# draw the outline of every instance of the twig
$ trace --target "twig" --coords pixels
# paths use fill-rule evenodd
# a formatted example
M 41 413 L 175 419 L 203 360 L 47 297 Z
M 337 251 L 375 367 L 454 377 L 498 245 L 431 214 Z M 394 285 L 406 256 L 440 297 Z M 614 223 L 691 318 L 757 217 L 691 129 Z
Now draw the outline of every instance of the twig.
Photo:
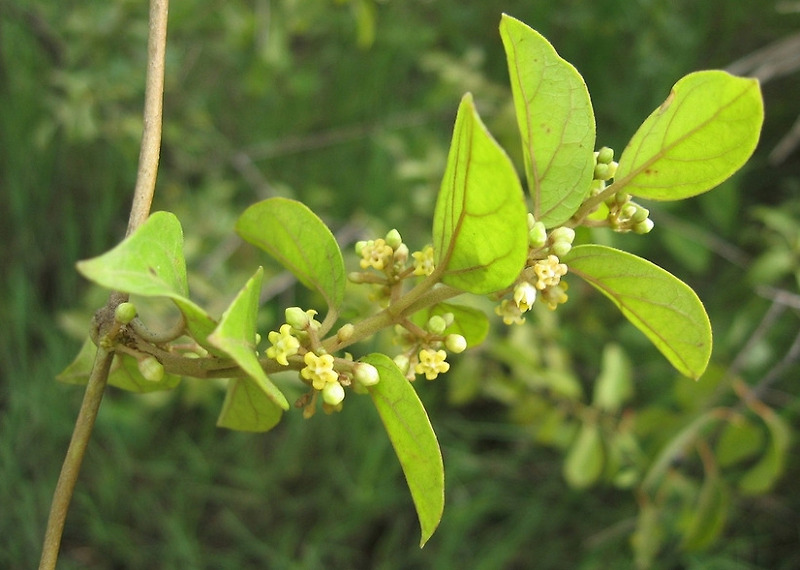
M 106 385 L 114 353 L 113 348 L 107 348 L 113 342 L 113 338 L 108 338 L 109 321 L 98 320 L 100 342 L 75 426 L 54 494 L 47 525 L 39 570 L 54 570 L 56 566 L 66 517 L 85 453 L 88 445 Z M 168 0 L 151 0 L 149 18 L 148 63 L 146 78 L 143 131 L 136 184 L 127 232 L 128 236 L 145 221 L 149 214 L 155 187 L 160 150 L 168 4 Z M 105 308 L 99 310 L 97 316 L 113 320 L 114 308 L 128 298 L 126 294 L 113 292 Z

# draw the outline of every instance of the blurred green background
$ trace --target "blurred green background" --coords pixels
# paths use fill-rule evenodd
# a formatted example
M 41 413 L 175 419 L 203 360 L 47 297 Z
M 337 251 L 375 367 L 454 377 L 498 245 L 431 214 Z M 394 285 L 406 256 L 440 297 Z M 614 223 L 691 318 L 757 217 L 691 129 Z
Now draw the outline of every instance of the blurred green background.
M 416 517 L 397 461 L 374 413 L 363 398 L 348 398 L 343 413 L 304 420 L 295 412 L 265 436 L 234 433 L 213 426 L 223 397 L 220 388 L 186 380 L 176 392 L 143 396 L 109 389 L 67 522 L 59 568 L 477 568 L 598 568 L 787 569 L 800 567 L 800 466 L 795 447 L 782 447 L 731 390 L 736 381 L 758 388 L 757 394 L 797 436 L 800 248 L 800 163 L 797 146 L 776 153 L 800 113 L 799 1 L 593 0 L 470 2 L 447 0 L 187 0 L 171 4 L 162 160 L 155 208 L 174 211 L 184 225 L 192 294 L 215 315 L 263 259 L 233 236 L 233 222 L 246 205 L 275 194 L 303 200 L 330 224 L 343 246 L 397 226 L 412 248 L 425 245 L 458 101 L 469 90 L 490 129 L 514 157 L 517 149 L 505 61 L 496 25 L 505 11 L 543 33 L 584 75 L 595 105 L 599 143 L 622 151 L 626 141 L 679 77 L 697 69 L 726 67 L 771 44 L 794 36 L 795 43 L 742 62 L 739 73 L 759 73 L 765 82 L 766 123 L 758 153 L 740 174 L 716 191 L 681 204 L 650 204 L 657 230 L 645 238 L 599 234 L 592 237 L 646 256 L 690 283 L 706 303 L 716 334 L 712 367 L 698 384 L 676 377 L 664 360 L 602 300 L 579 289 L 558 314 L 542 313 L 520 329 L 496 328 L 493 341 L 455 362 L 447 379 L 418 385 L 444 452 L 447 492 L 444 520 L 428 546 L 419 550 Z M 73 263 L 113 247 L 124 233 L 138 158 L 147 34 L 147 3 L 2 0 L 0 9 L 0 568 L 21 569 L 37 565 L 49 503 L 83 390 L 53 380 L 76 354 L 92 313 L 106 298 L 77 275 Z M 588 489 L 569 488 L 562 474 L 564 461 L 609 345 L 630 360 L 636 396 L 609 423 L 609 434 L 634 433 L 638 450 L 630 468 L 641 476 L 662 447 L 704 411 L 721 406 L 740 412 L 757 443 L 741 461 L 721 460 L 720 432 L 708 433 L 672 463 L 664 496 L 648 497 L 610 472 Z M 685 535 L 711 475 L 724 487 L 724 508 L 709 511 L 708 538 L 689 545 Z M 270 265 L 267 286 L 274 295 L 264 311 L 263 331 L 274 328 L 282 308 L 306 297 Z M 770 448 L 781 448 L 765 490 L 741 493 L 741 477 Z

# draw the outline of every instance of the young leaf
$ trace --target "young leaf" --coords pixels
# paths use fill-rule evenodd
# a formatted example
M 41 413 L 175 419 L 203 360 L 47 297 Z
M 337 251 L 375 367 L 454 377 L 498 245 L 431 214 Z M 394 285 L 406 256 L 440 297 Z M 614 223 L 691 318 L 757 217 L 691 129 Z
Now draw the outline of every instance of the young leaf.
M 588 487 L 595 483 L 602 473 L 604 461 L 604 449 L 599 427 L 595 421 L 584 421 L 577 437 L 570 448 L 564 461 L 563 474 L 568 484 L 574 488 L 581 489 Z
M 668 272 L 648 261 L 626 252 L 599 245 L 581 245 L 573 248 L 563 261 L 569 265 L 570 272 L 576 274 L 607 296 L 621 311 L 626 318 L 648 337 L 651 341 L 680 373 L 695 379 L 699 378 L 706 369 L 711 354 L 712 340 L 710 322 L 701 301 L 690 287 Z
M 381 354 L 371 354 L 362 360 L 378 368 L 380 382 L 368 389 L 400 462 L 412 496 L 421 526 L 421 547 L 432 536 L 441 519 L 444 506 L 444 469 L 439 445 L 425 410 L 412 386 L 390 358 Z
M 595 120 L 589 94 L 583 78 L 571 64 L 560 57 L 552 45 L 541 35 L 523 23 L 504 14 L 500 26 L 500 32 L 505 49 L 517 119 L 521 135 L 526 174 L 533 201 L 533 215 L 548 227 L 560 225 L 576 212 L 588 192 L 594 169 Z
M 500 146 L 494 141 L 477 114 L 471 95 L 467 94 L 462 100 L 458 111 L 446 169 L 434 213 L 433 238 L 437 270 L 442 272 L 442 282 L 462 290 L 478 294 L 485 294 L 505 288 L 518 276 L 523 267 L 527 254 L 527 212 L 520 183 L 509 159 Z
M 166 297 L 172 299 L 184 315 L 188 331 L 199 343 L 207 348 L 206 338 L 213 330 L 216 324 L 210 316 L 187 297 L 188 291 L 185 260 L 183 253 L 183 235 L 181 226 L 176 216 L 168 212 L 155 212 L 132 234 L 111 250 L 97 257 L 76 263 L 78 271 L 88 279 L 107 288 L 148 297 Z
M 284 198 L 272 198 L 257 203 L 246 209 L 236 223 L 236 231 L 243 239 L 267 252 L 295 275 L 303 285 L 320 293 L 330 308 L 337 311 L 343 300 L 346 281 L 344 264 L 341 252 L 330 230 L 308 207 L 299 202 Z
M 107 288 L 144 296 L 183 297 L 188 295 L 185 259 L 183 253 L 183 236 L 180 223 L 174 215 L 168 212 L 155 212 L 132 234 L 111 250 L 97 257 L 76 263 L 78 271 L 88 279 Z
M 761 93 L 757 79 L 735 77 L 721 70 L 693 72 L 676 82 L 665 102 L 647 118 L 630 141 L 623 153 L 615 177 L 615 186 L 633 195 L 656 200 L 678 200 L 705 192 L 718 185 L 738 170 L 751 155 L 757 144 L 764 115 Z
M 268 398 L 279 408 L 285 410 L 290 408 L 286 398 L 264 373 L 256 355 L 255 339 L 256 335 L 256 321 L 263 270 L 261 266 L 248 281 L 224 313 L 215 331 L 208 338 L 210 343 L 233 359 L 248 375 L 253 385 L 243 389 L 234 383 L 229 388 L 223 415 L 227 423 L 242 423 L 249 426 L 252 431 L 258 430 L 263 426 L 262 419 L 264 412 L 263 398 L 256 398 L 256 394 L 260 393 Z M 231 414 L 244 414 L 244 405 L 248 402 L 252 402 L 251 416 L 252 422 L 245 422 L 243 418 L 232 418 Z M 244 398 L 244 404 L 235 398 Z M 239 427 L 235 429 L 249 429 Z

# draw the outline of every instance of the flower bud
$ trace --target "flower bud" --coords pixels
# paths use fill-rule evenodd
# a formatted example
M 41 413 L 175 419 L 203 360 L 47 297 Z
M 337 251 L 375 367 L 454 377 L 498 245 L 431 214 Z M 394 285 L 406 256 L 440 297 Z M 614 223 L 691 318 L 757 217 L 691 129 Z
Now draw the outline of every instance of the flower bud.
M 305 330 L 309 327 L 310 323 L 309 315 L 305 311 L 298 307 L 288 307 L 285 311 L 285 315 L 286 323 L 290 325 L 293 329 L 301 331 Z
M 570 244 L 574 241 L 575 235 L 574 229 L 564 226 L 553 229 L 550 234 L 550 238 L 551 242 L 556 243 L 561 242 Z
M 626 193 L 627 192 L 620 191 L 615 194 L 614 199 L 616 203 L 621 205 L 629 201 L 631 197 L 630 194 Z
M 355 251 L 357 255 L 361 256 L 363 250 L 366 246 L 368 242 L 364 240 L 360 240 L 355 243 Z
M 643 221 L 638 223 L 633 226 L 633 231 L 638 234 L 646 234 L 650 232 L 654 226 L 654 222 L 648 218 Z
M 137 311 L 133 303 L 127 302 L 123 302 L 118 305 L 115 310 L 115 320 L 119 323 L 125 325 L 131 322 L 137 316 Z
M 560 257 L 566 256 L 571 250 L 573 244 L 566 242 L 557 242 L 552 245 L 550 249 L 552 253 Z
M 462 335 L 458 334 L 449 334 L 445 340 L 445 345 L 448 350 L 456 354 L 463 352 L 467 347 L 467 341 Z
M 393 361 L 404 375 L 409 370 L 410 362 L 408 356 L 404 354 L 399 354 L 393 358 Z
M 138 368 L 140 373 L 147 381 L 154 382 L 158 382 L 162 380 L 164 376 L 164 366 L 153 356 L 148 356 L 138 362 Z
M 545 226 L 542 222 L 536 222 L 530 230 L 529 229 L 528 238 L 529 246 L 534 249 L 538 249 L 544 246 L 547 241 L 547 234 Z
M 614 153 L 613 149 L 603 146 L 597 153 L 597 162 L 600 163 L 607 164 L 611 163 L 614 157 Z
M 406 244 L 401 243 L 394 249 L 393 258 L 393 262 L 403 264 L 408 260 L 409 254 L 409 250 Z
M 359 362 L 354 365 L 353 372 L 353 377 L 357 382 L 363 386 L 372 386 L 376 384 L 381 380 L 377 369 L 373 366 L 367 363 Z
M 322 398 L 325 403 L 331 406 L 336 406 L 342 402 L 345 396 L 344 388 L 337 382 L 330 382 L 326 384 L 322 391 Z
M 429 320 L 427 324 L 427 329 L 431 334 L 441 335 L 447 327 L 447 322 L 443 317 L 438 315 L 433 315 Z
M 618 168 L 618 163 L 615 161 L 613 161 L 608 164 L 607 176 L 606 180 L 614 178 L 617 170 Z
M 637 205 L 636 211 L 631 218 L 634 223 L 639 223 L 644 221 L 648 218 L 650 213 L 648 209 Z
M 609 168 L 607 164 L 602 163 L 598 163 L 595 167 L 593 177 L 595 178 L 593 179 L 606 180 L 609 178 L 608 173 Z
M 397 229 L 392 229 L 386 234 L 385 241 L 392 249 L 396 249 L 403 243 L 402 238 L 400 234 Z
M 353 334 L 354 330 L 354 325 L 350 323 L 347 323 L 340 328 L 339 328 L 336 334 L 337 338 L 340 342 L 344 342 L 348 340 Z

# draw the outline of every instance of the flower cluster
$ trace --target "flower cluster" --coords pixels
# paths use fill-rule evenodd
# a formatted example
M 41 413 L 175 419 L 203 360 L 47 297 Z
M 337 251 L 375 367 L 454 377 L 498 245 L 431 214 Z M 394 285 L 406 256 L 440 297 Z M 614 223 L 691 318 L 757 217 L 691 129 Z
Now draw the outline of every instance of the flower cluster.
M 272 331 L 267 335 L 271 346 L 266 349 L 266 356 L 281 365 L 299 370 L 301 378 L 309 384 L 313 390 L 312 395 L 301 398 L 299 405 L 304 408 L 304 415 L 309 418 L 313 413 L 317 393 L 321 394 L 324 410 L 329 411 L 339 410 L 345 395 L 345 387 L 351 385 L 354 379 L 360 389 L 379 383 L 379 375 L 375 366 L 361 362 L 354 362 L 348 354 L 345 359 L 335 357 L 324 350 L 318 337 L 321 325 L 315 318 L 317 313 L 313 310 L 304 310 L 298 307 L 290 307 L 285 310 L 286 323 L 281 326 L 278 331 Z M 340 340 L 352 335 L 353 325 L 346 324 L 335 334 Z
M 463 352 L 467 347 L 467 341 L 463 335 L 455 333 L 446 333 L 447 329 L 454 324 L 454 317 L 452 313 L 441 315 L 433 315 L 427 322 L 424 328 L 409 322 L 396 326 L 396 342 L 404 348 L 403 352 L 395 357 L 394 361 L 409 380 L 414 380 L 417 375 L 424 375 L 427 380 L 434 380 L 439 374 L 447 372 L 451 366 L 446 360 L 449 351 L 457 354 Z

